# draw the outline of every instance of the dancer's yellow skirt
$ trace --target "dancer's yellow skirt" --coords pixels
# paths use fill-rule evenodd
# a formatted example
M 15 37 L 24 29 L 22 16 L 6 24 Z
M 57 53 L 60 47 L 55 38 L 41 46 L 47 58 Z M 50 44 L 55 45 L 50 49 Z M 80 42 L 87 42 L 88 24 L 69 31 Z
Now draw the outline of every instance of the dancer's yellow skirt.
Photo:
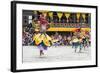
M 38 44 L 42 43 L 46 46 L 51 46 L 51 42 L 49 41 L 53 40 L 45 33 L 37 33 L 39 34 L 35 34 L 33 37 L 33 41 L 34 40 L 36 45 L 40 45 Z

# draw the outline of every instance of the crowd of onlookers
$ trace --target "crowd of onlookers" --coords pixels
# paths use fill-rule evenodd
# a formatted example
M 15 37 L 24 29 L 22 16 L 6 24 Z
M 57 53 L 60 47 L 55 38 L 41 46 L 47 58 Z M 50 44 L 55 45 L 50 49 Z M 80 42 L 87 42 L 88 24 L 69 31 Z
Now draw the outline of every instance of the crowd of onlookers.
M 59 33 L 55 32 L 55 34 L 49 35 L 52 39 L 53 40 L 58 40 L 58 41 L 54 43 L 54 44 L 58 46 L 61 45 L 70 45 L 69 39 L 71 39 L 71 36 L 61 35 Z M 30 29 L 26 27 L 27 28 L 24 28 L 22 39 L 22 44 L 26 46 L 31 45 L 33 45 L 33 39 L 32 39 L 35 33 L 31 31 L 33 30 L 30 28 Z
M 22 36 L 22 44 L 26 46 L 29 45 L 31 45 L 31 43 L 33 40 L 32 41 L 33 33 L 33 27 L 25 26 L 24 28 L 23 26 L 23 30 L 22 33 L 23 31 Z
M 73 42 L 77 40 L 79 42 L 81 40 L 82 45 L 83 44 L 84 48 L 85 46 L 89 46 L 90 44 L 92 42 L 90 41 L 90 33 L 89 32 L 85 34 L 84 36 L 81 36 L 80 32 L 76 33 L 75 35 L 74 33 L 70 34 L 66 32 L 66 34 L 64 33 L 64 34 L 62 34 L 58 32 L 56 32 L 52 34 L 48 34 L 49 32 L 46 33 L 51 37 L 52 41 L 57 40 L 57 41 L 52 44 L 52 46 L 67 46 L 70 45 L 73 46 Z M 23 29 L 22 43 L 24 46 L 31 46 L 31 45 L 36 45 L 33 43 L 33 39 L 32 39 L 35 33 L 33 32 L 34 31 L 32 27 L 30 29 L 29 27 L 25 27 Z M 51 32 L 52 33 L 52 32 Z M 79 34 L 80 34 L 80 35 Z M 81 36 L 81 37 L 80 37 Z
M 58 40 L 52 44 L 55 46 L 66 45 L 70 45 L 70 41 L 72 36 L 70 34 L 69 36 L 65 34 L 66 35 L 62 35 L 56 32 L 54 35 L 50 35 L 50 36 L 52 39 L 53 40 Z

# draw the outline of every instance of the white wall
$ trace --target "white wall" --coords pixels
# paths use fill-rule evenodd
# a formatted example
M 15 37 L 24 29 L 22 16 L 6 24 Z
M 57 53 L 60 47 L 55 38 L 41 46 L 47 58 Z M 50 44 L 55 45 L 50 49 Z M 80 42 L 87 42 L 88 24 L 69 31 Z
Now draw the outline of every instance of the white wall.
M 10 73 L 10 1 L 12 0 L 0 0 L 0 73 Z M 100 7 L 100 0 L 30 0 L 28 1 L 33 1 L 46 2 L 50 2 L 54 3 L 58 2 L 59 3 L 74 4 L 81 4 L 85 5 L 83 4 L 90 5 L 98 5 Z M 43 71 L 33 72 L 36 73 L 56 73 L 54 72 L 61 73 L 98 73 L 100 72 L 100 68 L 99 70 L 100 67 L 97 67 L 99 68 L 89 68 L 75 69 L 58 70 L 48 71 Z M 97 37 L 100 37 L 100 33 L 98 34 L 99 36 Z M 99 12 L 98 13 L 100 12 L 100 8 L 99 8 Z M 100 61 L 100 57 L 99 56 L 99 61 Z M 98 27 L 99 29 L 100 25 Z M 99 32 L 100 30 L 100 29 L 98 30 Z M 98 51 L 99 53 L 100 51 L 100 50 Z M 99 62 L 99 66 L 100 66 L 100 64 Z M 100 16 L 100 14 L 99 15 L 97 16 Z M 99 20 L 100 18 L 100 17 L 98 19 Z M 98 23 L 99 25 L 100 22 Z M 98 50 L 100 47 L 100 45 L 99 47 Z M 100 56 L 100 53 L 99 54 Z

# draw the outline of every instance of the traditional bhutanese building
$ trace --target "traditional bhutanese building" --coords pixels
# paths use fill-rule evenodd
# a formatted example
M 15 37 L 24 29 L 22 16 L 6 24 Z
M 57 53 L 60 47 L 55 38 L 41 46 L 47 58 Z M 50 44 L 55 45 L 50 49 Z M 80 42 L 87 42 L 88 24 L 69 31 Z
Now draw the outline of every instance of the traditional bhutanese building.
M 23 25 L 27 24 L 25 25 L 27 25 L 31 23 L 32 25 L 32 20 L 34 19 L 38 20 L 40 14 L 43 13 L 46 17 L 50 24 L 50 28 L 46 31 L 49 32 L 67 32 L 72 33 L 81 28 L 82 31 L 86 31 L 90 32 L 91 28 L 91 14 L 89 13 L 83 13 L 75 12 L 77 13 L 70 12 L 66 12 L 68 11 L 64 12 L 58 11 L 60 12 L 52 11 L 47 11 L 39 10 L 41 11 L 33 10 L 35 11 L 29 10 L 23 10 Z

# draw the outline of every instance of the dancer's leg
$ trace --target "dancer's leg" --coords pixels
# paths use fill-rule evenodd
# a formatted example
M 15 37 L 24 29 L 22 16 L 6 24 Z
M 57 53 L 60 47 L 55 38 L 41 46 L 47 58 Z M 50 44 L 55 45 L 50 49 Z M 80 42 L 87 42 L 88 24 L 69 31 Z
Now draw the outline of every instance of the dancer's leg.
M 43 50 L 40 50 L 40 56 L 44 55 L 44 54 Z
M 75 49 L 75 53 L 77 49 L 77 43 L 74 43 Z
M 79 52 L 81 52 L 82 48 L 82 43 L 79 44 L 80 48 Z

